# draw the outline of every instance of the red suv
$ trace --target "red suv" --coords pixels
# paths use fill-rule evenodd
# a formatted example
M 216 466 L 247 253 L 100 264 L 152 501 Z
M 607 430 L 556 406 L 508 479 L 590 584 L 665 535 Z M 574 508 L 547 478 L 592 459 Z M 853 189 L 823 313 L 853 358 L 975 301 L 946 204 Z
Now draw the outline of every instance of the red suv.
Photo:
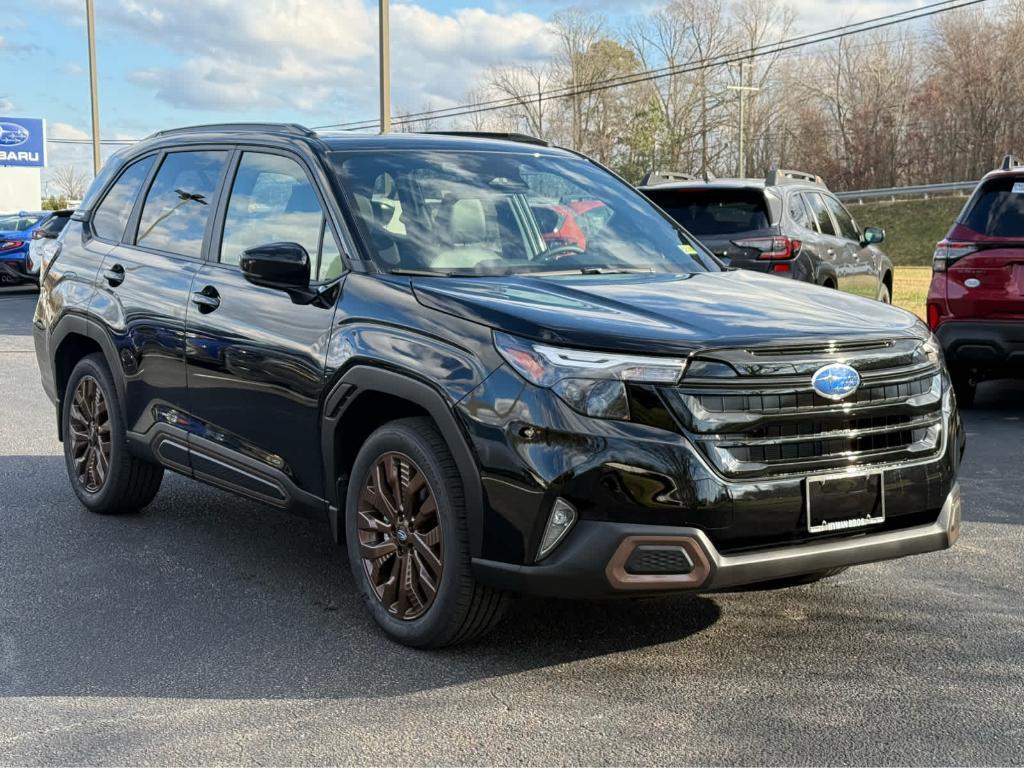
M 927 322 L 941 342 L 961 407 L 973 403 L 976 384 L 983 379 L 1018 377 L 1024 375 L 1024 162 L 1008 154 L 999 169 L 989 173 L 982 179 L 944 240 L 938 242 L 933 258 L 933 276 L 927 300 Z

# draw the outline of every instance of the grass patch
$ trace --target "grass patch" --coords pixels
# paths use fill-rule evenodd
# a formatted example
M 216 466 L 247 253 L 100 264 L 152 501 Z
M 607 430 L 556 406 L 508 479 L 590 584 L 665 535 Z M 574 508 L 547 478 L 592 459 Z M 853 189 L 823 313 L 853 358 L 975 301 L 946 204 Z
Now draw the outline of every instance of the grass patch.
M 912 265 L 925 266 L 930 264 L 935 244 L 945 236 L 967 199 L 963 197 L 942 197 L 942 198 L 888 201 L 859 204 L 849 202 L 845 203 L 860 226 L 880 226 L 886 230 L 886 240 L 881 246 L 896 266 Z
M 926 299 L 932 275 L 931 267 L 911 266 L 900 266 L 895 269 L 893 303 L 902 308 L 913 312 L 925 320 L 925 311 Z

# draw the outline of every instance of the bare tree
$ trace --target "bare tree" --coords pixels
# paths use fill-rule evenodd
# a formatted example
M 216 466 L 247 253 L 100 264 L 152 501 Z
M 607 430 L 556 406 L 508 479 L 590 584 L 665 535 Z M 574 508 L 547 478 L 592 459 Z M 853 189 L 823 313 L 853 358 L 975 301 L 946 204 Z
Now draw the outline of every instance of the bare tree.
M 70 164 L 55 168 L 51 182 L 62 198 L 69 200 L 81 200 L 84 196 L 89 179 L 90 178 L 75 166 Z

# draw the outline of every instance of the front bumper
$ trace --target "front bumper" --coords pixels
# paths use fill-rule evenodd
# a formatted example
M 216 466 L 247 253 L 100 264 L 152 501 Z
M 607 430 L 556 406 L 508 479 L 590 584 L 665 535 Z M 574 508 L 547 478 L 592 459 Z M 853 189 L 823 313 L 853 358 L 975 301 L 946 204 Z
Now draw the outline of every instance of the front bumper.
M 934 522 L 912 527 L 852 537 L 835 538 L 723 556 L 701 529 L 691 528 L 583 521 L 551 556 L 537 565 L 517 565 L 474 558 L 473 565 L 477 579 L 491 586 L 509 591 L 560 597 L 600 597 L 681 591 L 711 591 L 946 549 L 953 545 L 960 535 L 961 507 L 959 484 L 954 484 Z M 654 541 L 661 543 L 674 542 L 688 552 L 693 568 L 687 573 L 647 575 L 627 574 L 622 566 L 633 548 Z
M 954 369 L 979 371 L 983 373 L 1024 376 L 1024 322 L 969 320 L 951 320 L 939 324 L 936 335 L 942 346 L 948 365 Z

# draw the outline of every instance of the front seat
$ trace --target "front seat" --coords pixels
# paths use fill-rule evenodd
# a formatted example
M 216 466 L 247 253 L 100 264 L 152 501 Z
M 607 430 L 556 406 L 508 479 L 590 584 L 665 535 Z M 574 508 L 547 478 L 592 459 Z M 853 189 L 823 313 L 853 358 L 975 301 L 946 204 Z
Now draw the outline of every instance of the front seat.
M 447 269 L 472 268 L 484 261 L 490 261 L 501 255 L 492 247 L 488 247 L 487 221 L 483 203 L 480 199 L 466 198 L 452 202 L 449 209 L 439 216 L 440 221 L 447 221 L 448 227 L 447 237 L 448 247 L 440 249 L 431 263 L 430 267 Z

